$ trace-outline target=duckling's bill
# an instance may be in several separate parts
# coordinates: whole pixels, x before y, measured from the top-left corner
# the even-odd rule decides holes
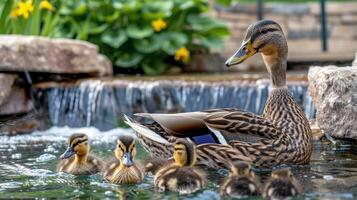
[[[67,159],[73,156],[75,153],[74,149],[72,147],[68,147],[64,153],[59,157],[62,159]]]
[[[133,165],[133,162],[131,154],[128,152],[126,153],[124,153],[122,161],[124,166],[129,167]]]
[[[257,51],[252,45],[252,43],[250,39],[248,40],[243,42],[242,46],[239,49],[235,54],[226,61],[225,65],[228,67],[232,66],[233,65],[239,64],[243,62],[250,57],[257,53]]]

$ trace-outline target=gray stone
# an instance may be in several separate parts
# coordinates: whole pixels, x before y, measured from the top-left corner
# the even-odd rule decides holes
[[[12,87],[16,77],[15,75],[8,74],[4,74],[0,73],[0,105],[2,105],[6,100],[9,96],[11,92]]]
[[[328,66],[326,67],[314,67],[310,68],[308,76],[309,82],[309,91],[317,110],[316,119],[319,126],[324,132],[338,138],[350,138],[357,139],[357,67],[344,67]]]
[[[89,74],[95,76],[103,76],[112,74],[112,66],[110,62],[106,57],[99,54],[97,46],[84,41],[64,39],[51,39],[43,37],[12,35],[2,35],[0,38],[0,71],[18,71],[41,72],[67,74],[80,73]]]
[[[24,113],[27,113],[33,110],[33,103],[29,97],[28,97],[27,93],[24,88],[21,88],[17,86],[13,86],[9,95],[0,106],[0,116]]]

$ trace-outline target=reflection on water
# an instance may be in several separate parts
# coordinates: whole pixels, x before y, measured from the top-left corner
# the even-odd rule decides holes
[[[181,198],[188,199],[219,199],[218,188],[227,172],[223,170],[215,171],[209,170],[209,180],[212,180],[206,188],[194,194],[179,197],[176,193],[154,193],[153,177],[147,176],[142,184],[137,185],[119,186],[105,182],[99,174],[88,176],[75,176],[63,173],[55,173],[58,156],[65,150],[68,136],[74,132],[86,132],[91,139],[92,152],[105,159],[112,156],[116,138],[121,134],[132,134],[131,129],[115,129],[105,132],[101,132],[94,128],[54,128],[41,132],[35,132],[31,135],[16,136],[12,137],[0,136],[0,198],[7,198],[35,197],[44,198],[74,198],[125,199],[177,199]],[[357,199],[357,145],[350,142],[338,141],[336,146],[324,141],[316,143],[311,164],[304,166],[293,166],[293,171],[304,187],[306,199]],[[270,170],[261,170],[256,172],[264,182],[270,173]],[[142,160],[147,154],[139,147],[138,160]]]

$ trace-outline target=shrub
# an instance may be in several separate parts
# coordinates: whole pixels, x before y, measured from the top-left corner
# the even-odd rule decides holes
[[[76,38],[92,42],[100,46],[101,51],[113,61],[114,65],[124,68],[141,68],[146,74],[158,74],[164,72],[170,64],[183,64],[189,61],[190,56],[190,52],[200,49],[209,49],[222,47],[222,38],[229,33],[224,23],[214,19],[208,15],[204,15],[209,9],[208,0],[64,0],[60,10],[61,20],[61,24],[56,36]]]
[[[228,34],[228,30],[223,22],[217,20],[206,14],[209,10],[208,0],[67,0],[63,1],[47,0],[5,0],[0,3],[0,34],[18,34],[73,38],[89,41],[98,45],[101,51],[110,58],[115,66],[126,68],[139,68],[148,74],[158,74],[164,72],[170,65],[184,64],[190,61],[190,54],[197,50],[217,48],[222,47],[222,38]]]

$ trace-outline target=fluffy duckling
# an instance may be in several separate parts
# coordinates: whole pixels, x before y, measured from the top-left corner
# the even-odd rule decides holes
[[[168,160],[167,159],[159,158],[149,157],[151,158],[146,159],[144,163],[144,169],[146,174],[150,174],[155,175],[157,172],[158,171],[165,166],[172,164],[174,161],[172,159]]]
[[[221,187],[220,192],[221,196],[227,196],[237,198],[243,198],[248,196],[252,196],[259,195],[260,191],[259,190],[259,185],[254,173],[252,170],[250,163],[242,161],[239,161],[232,163],[230,169],[228,178],[226,179],[224,183]]]
[[[107,164],[103,171],[103,175],[105,179],[112,183],[119,184],[134,184],[138,183],[142,181],[144,177],[141,167],[134,161],[136,154],[135,140],[132,136],[124,135],[119,137],[115,151],[115,159],[107,163]]]
[[[103,164],[102,160],[90,154],[89,153],[90,148],[88,139],[89,140],[87,135],[82,133],[76,133],[71,135],[68,141],[69,146],[65,152],[60,156],[61,160],[57,167],[57,171],[64,172],[75,175],[88,175],[93,174],[99,172],[102,168]]]
[[[302,193],[301,187],[300,186],[298,182],[293,175],[293,173],[288,169],[280,169],[272,172],[271,176],[266,185],[263,194],[264,198],[271,200],[282,200],[289,199],[294,196],[297,196]]]
[[[173,156],[174,162],[158,170],[155,176],[154,181],[155,186],[159,192],[169,191],[178,192],[181,194],[187,194],[195,192],[202,188],[206,183],[205,174],[199,170],[197,168],[193,167],[196,161],[196,153],[195,146],[190,142],[184,139],[178,139],[174,145],[174,151]]]

